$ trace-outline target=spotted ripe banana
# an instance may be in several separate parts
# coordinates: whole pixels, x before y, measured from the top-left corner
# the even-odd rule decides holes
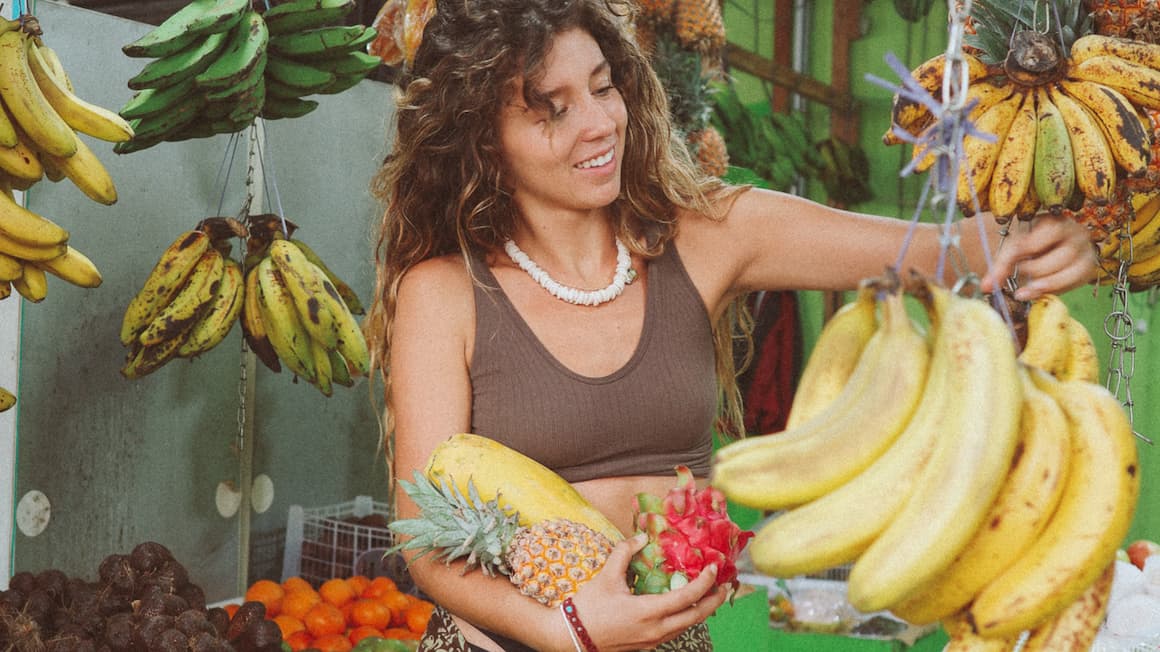
[[[904,98],[897,94],[892,99],[891,116],[892,127],[883,136],[883,144],[892,145],[904,142],[894,132],[895,127],[917,135],[933,120],[933,116],[924,104]],[[911,75],[921,88],[933,96],[936,101],[941,101],[942,97],[943,79],[946,60],[945,54],[938,54],[924,62],[911,71]],[[989,75],[989,69],[980,59],[964,52],[964,62],[967,68],[967,81],[972,83]]]
[[[154,346],[164,341],[186,336],[191,328],[212,305],[221,281],[224,268],[224,257],[217,249],[211,247],[205,251],[192,269],[188,278],[169,303],[163,307],[137,337],[137,341],[145,347]]]
[[[34,42],[28,46],[28,63],[31,74],[48,103],[69,127],[79,132],[107,142],[123,142],[132,138],[134,132],[128,122],[114,111],[84,100],[75,94],[64,81],[55,74],[50,65],[45,59],[40,47]]]
[[[39,303],[47,297],[47,276],[45,272],[31,263],[25,263],[22,274],[17,278],[11,281],[12,286],[24,299],[34,303]]]
[[[309,382],[314,382],[316,378],[310,336],[301,321],[293,299],[273,259],[266,255],[257,266],[259,289],[258,307],[269,342],[281,361],[294,373]]]
[[[337,335],[334,324],[335,318],[334,299],[323,286],[326,276],[321,270],[308,261],[298,248],[288,240],[279,238],[270,243],[268,255],[275,263],[297,308],[300,320],[313,340],[320,342],[326,350],[337,349]]]
[[[855,560],[881,532],[899,510],[934,447],[935,436],[946,411],[943,407],[946,374],[941,371],[946,358],[933,358],[923,395],[913,416],[892,446],[864,471],[840,487],[810,502],[779,515],[759,530],[748,548],[757,569],[764,574],[776,577],[790,577],[818,572]],[[931,322],[930,332],[936,344],[941,320],[950,300],[949,291],[930,284],[917,287],[916,294],[925,307]]]
[[[1078,381],[1059,382],[1045,372],[1031,371],[1035,383],[1058,402],[1068,418],[1071,443],[1071,454],[1066,486],[1055,513],[1030,549],[975,597],[968,614],[976,632],[986,636],[1007,636],[1040,625],[1078,599],[1111,564],[1133,518],[1139,492],[1139,463],[1135,439],[1125,409],[1111,392],[1097,384]]]
[[[59,157],[47,152],[42,152],[42,156],[52,168],[58,171],[66,177],[89,198],[104,205],[112,205],[117,202],[118,196],[114,181],[103,163],[86,143],[74,133],[76,144],[75,154],[67,157]]]
[[[1120,57],[1108,55],[1099,55],[1090,58],[1068,68],[1068,77],[1072,79],[1091,81],[1111,86],[1125,95],[1138,107],[1146,109],[1160,109],[1160,70],[1132,62]]]
[[[346,309],[336,291],[329,281],[325,281],[324,286],[329,294],[334,298],[343,309],[335,311],[334,325],[337,337],[337,351],[346,361],[351,373],[357,375],[366,375],[370,368],[370,356],[368,346],[360,325],[350,311]]]
[[[833,314],[823,327],[798,381],[785,427],[791,429],[817,415],[835,400],[849,379],[866,344],[877,329],[876,302],[871,288],[862,286],[854,300],[844,305]]]
[[[1020,435],[1019,421],[1023,400],[1013,337],[999,313],[986,302],[952,295],[934,344],[933,360],[941,360],[939,373],[947,374],[945,412],[939,425],[935,447],[901,510],[853,565],[848,578],[848,600],[857,610],[868,613],[894,606],[942,573],[977,531],[1002,486]]]
[[[164,251],[147,278],[142,288],[131,300],[124,314],[119,340],[128,347],[138,340],[138,336],[173,299],[183,286],[198,262],[210,246],[210,237],[205,231],[191,230],[181,233]]]
[[[1035,387],[1026,370],[1022,369],[1023,406],[1021,413],[1019,444],[1004,484],[979,529],[947,569],[910,596],[890,609],[895,615],[912,624],[926,624],[945,619],[962,610],[983,587],[1008,567],[1033,543],[1045,526],[1057,505],[1065,484],[1070,441],[1066,417],[1054,399]]]
[[[1114,561],[1081,596],[1049,620],[1033,630],[1022,648],[1022,652],[1059,652],[1069,650],[1090,650],[1106,615],[1115,572]]]
[[[984,113],[996,104],[1010,97],[1014,87],[1010,84],[993,83],[987,80],[981,80],[968,86],[965,99],[965,106],[971,107],[968,113],[968,119],[975,121]],[[912,153],[912,159],[923,157],[914,170],[918,172],[924,172],[932,166],[937,157],[935,153],[926,151],[925,147],[921,145],[916,145]],[[927,128],[933,128],[933,124]]]
[[[1027,341],[1019,356],[1020,362],[1037,367],[1057,376],[1062,372],[1069,358],[1070,338],[1068,332],[1069,309],[1059,296],[1052,294],[1045,294],[1031,302],[1027,314]]]
[[[1099,256],[1101,263],[1118,262],[1122,255],[1129,263],[1138,258],[1146,257],[1155,252],[1160,252],[1160,220],[1152,221],[1160,212],[1160,190],[1146,193],[1136,193],[1132,196],[1133,216],[1126,229],[1112,233],[1100,246]]]
[[[712,483],[728,497],[739,504],[759,509],[779,509],[808,502],[840,486],[868,467],[885,452],[906,427],[922,395],[930,354],[926,338],[911,321],[901,291],[883,297],[881,324],[867,345],[867,353],[876,348],[877,356],[867,357],[874,382],[840,411],[825,410],[814,419],[825,422],[809,435],[800,438],[789,432],[755,437],[762,445],[747,447],[741,454],[715,462]]]
[[[1071,46],[1069,52],[1069,64],[1076,65],[1098,56],[1111,56],[1151,68],[1160,68],[1160,45],[1145,41],[1092,33],[1077,38]]]
[[[1034,93],[1023,93],[1022,102],[1001,143],[989,188],[989,206],[992,213],[998,218],[1008,218],[1013,216],[1031,185],[1035,159],[1035,145],[1038,124]]]
[[[354,314],[360,315],[365,313],[365,309],[361,301],[353,289],[327,265],[314,249],[302,240],[292,238],[291,242],[296,245],[306,258],[324,272],[340,295],[350,311]]]
[[[1001,638],[991,638],[979,636],[973,632],[969,623],[959,614],[943,621],[942,625],[949,638],[948,642],[941,652],[1011,652],[1015,649],[1020,636]]]
[[[1059,84],[1062,91],[1082,104],[1088,109],[1101,129],[1116,162],[1129,177],[1142,176],[1147,169],[1150,158],[1151,139],[1149,131],[1144,128],[1135,109],[1126,96],[1109,86],[1097,82],[1080,80],[1075,81],[1061,80]]]
[[[222,342],[231,330],[240,312],[244,299],[245,284],[240,264],[232,259],[225,258],[219,284],[211,304],[191,327],[188,334],[177,351],[177,357],[195,357],[208,351]]]
[[[1058,214],[1075,191],[1076,165],[1067,126],[1058,108],[1051,99],[1046,89],[1041,87],[1036,90],[1037,131],[1033,173],[1033,185],[1041,205],[1054,214]]]
[[[20,31],[10,31],[0,34],[0,96],[13,120],[29,137],[38,149],[60,156],[71,156],[76,150],[74,131],[54,109],[37,83],[29,66],[28,54],[31,47],[31,38]]]
[[[1092,337],[1085,325],[1073,316],[1069,316],[1067,330],[1069,342],[1068,351],[1068,358],[1057,377],[1061,380],[1076,380],[1094,383],[1099,380],[1099,357]]]
[[[74,285],[84,288],[95,288],[101,285],[103,279],[101,274],[91,259],[71,246],[67,246],[64,254],[50,260],[32,263],[38,267]]]
[[[985,138],[973,135],[965,136],[962,144],[964,161],[961,167],[957,184],[956,200],[961,210],[967,215],[973,215],[975,211],[974,197],[977,195],[980,205],[988,199],[988,191],[1000,149],[1010,127],[1019,111],[1025,92],[1020,91],[1013,93],[985,111],[977,118],[976,125],[978,131],[989,136]]]
[[[282,370],[277,354],[271,346],[264,323],[262,322],[259,301],[260,286],[256,264],[246,272],[242,311],[240,317],[244,338],[250,350],[254,352],[257,358],[272,371],[278,373]]]
[[[1106,203],[1112,200],[1117,177],[1116,172],[1116,165],[1110,146],[1095,119],[1083,105],[1066,94],[1054,88],[1050,92],[1050,96],[1060,113],[1067,128],[1071,145],[1075,167],[1076,185],[1080,192],[1086,197],[1097,203]]]
[[[315,367],[315,380],[312,384],[326,397],[332,396],[333,392],[333,383],[334,371],[332,367],[332,360],[328,351],[319,341],[311,339],[310,343],[311,351]]]

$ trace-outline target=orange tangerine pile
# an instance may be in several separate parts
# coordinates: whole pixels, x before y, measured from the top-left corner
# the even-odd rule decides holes
[[[280,583],[272,580],[257,580],[246,590],[244,601],[259,601],[265,605],[267,618],[278,624],[284,640],[293,651],[313,649],[323,652],[347,652],[363,638],[372,637],[395,639],[418,640],[425,629],[434,607],[432,603],[399,590],[393,580],[382,576],[373,578],[358,575],[347,578],[331,578],[316,588],[302,577],[292,577]]]

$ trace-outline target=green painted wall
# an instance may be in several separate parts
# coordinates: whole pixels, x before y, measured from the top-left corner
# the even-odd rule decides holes
[[[870,160],[870,180],[876,197],[854,209],[904,219],[913,219],[921,178],[901,178],[899,172],[909,158],[909,147],[882,145],[881,136],[888,126],[891,91],[864,79],[867,73],[893,82],[899,79],[883,58],[889,51],[910,68],[947,49],[947,3],[935,1],[928,17],[917,23],[907,22],[896,13],[892,2],[873,0],[863,4],[863,36],[851,44],[852,93],[859,104],[860,143]],[[1134,368],[1126,385],[1131,394],[1135,427],[1139,432],[1157,442],[1156,446],[1140,442],[1142,495],[1129,539],[1145,537],[1160,540],[1160,383],[1154,370],[1160,367],[1160,334],[1148,333],[1150,323],[1160,324],[1160,310],[1150,293],[1130,295],[1126,311],[1134,322]],[[774,22],[772,0],[728,0],[725,13],[730,42],[771,57]],[[831,63],[831,26],[834,10],[849,6],[859,0],[816,0],[799,4],[808,15],[807,73],[829,83]],[[1074,313],[1086,325],[1096,341],[1104,364],[1108,363],[1112,343],[1103,326],[1113,308],[1111,292],[1106,288],[1082,288],[1064,297]],[[822,296],[816,292],[801,293],[802,318],[807,355],[823,322]],[[815,139],[828,137],[830,114],[826,107],[808,101],[802,109]],[[736,84],[744,100],[751,103],[765,103],[769,88],[743,73],[736,75]],[[803,194],[824,201],[825,195],[816,183],[803,190]],[[1119,395],[1124,400],[1128,394],[1121,383]]]

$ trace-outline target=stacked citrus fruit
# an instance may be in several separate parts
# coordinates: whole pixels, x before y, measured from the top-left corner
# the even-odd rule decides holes
[[[393,580],[382,576],[373,578],[358,575],[346,578],[330,578],[316,587],[301,577],[292,577],[280,583],[272,580],[256,580],[246,591],[244,600],[264,603],[267,617],[277,623],[289,648],[295,651],[310,649],[322,652],[347,652],[363,638],[375,637],[389,639],[418,640],[425,629],[434,605],[428,601],[400,591]]]

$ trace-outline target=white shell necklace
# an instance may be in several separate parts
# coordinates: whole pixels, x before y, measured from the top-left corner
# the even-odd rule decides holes
[[[609,286],[599,290],[583,290],[563,285],[551,278],[549,274],[529,258],[512,240],[508,239],[504,244],[504,248],[511,260],[532,277],[536,282],[553,296],[568,303],[586,306],[595,306],[608,302],[620,295],[628,284],[632,283],[636,276],[635,270],[631,268],[631,259],[627,246],[616,238],[617,264],[613,280]]]

